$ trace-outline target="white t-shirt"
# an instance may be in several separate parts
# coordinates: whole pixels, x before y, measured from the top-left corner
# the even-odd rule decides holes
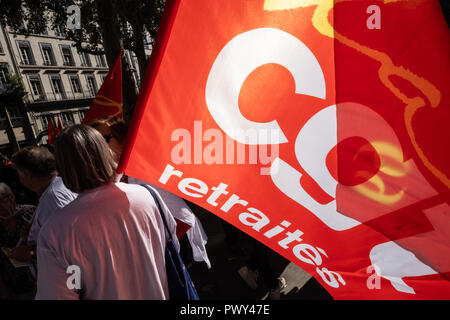
[[[77,194],[69,190],[64,184],[61,177],[56,176],[51,183],[42,194],[39,201],[31,228],[28,237],[28,245],[36,245],[40,230],[52,215],[72,201],[77,197]]]
[[[138,185],[119,183],[112,183],[82,193],[71,203],[54,215],[42,229],[39,236],[37,250],[38,274],[36,299],[168,299],[168,290],[164,253],[166,240],[164,226],[156,205],[148,190]],[[79,276],[80,291],[76,290],[76,271]],[[75,266],[73,271],[66,273],[70,266]]]

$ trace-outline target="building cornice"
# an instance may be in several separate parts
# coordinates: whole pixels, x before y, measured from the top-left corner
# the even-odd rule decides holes
[[[108,72],[110,68],[106,67],[94,67],[72,66],[50,65],[27,65],[19,64],[19,69],[28,70],[47,70],[68,71],[103,71]]]

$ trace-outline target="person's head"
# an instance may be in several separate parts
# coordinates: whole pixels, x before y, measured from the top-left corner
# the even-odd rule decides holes
[[[12,158],[12,162],[17,170],[19,175],[20,182],[26,187],[31,190],[40,193],[57,174],[55,158],[53,154],[48,149],[44,147],[29,146],[22,149],[14,154]]]
[[[90,125],[101,133],[104,138],[113,152],[115,161],[118,162],[122,153],[128,129],[128,125],[122,120],[115,118],[109,119],[103,119],[95,121]]]
[[[7,184],[0,182],[0,217],[6,217],[12,214],[16,205],[15,202],[15,198],[13,193],[9,186]]]
[[[58,172],[67,188],[76,193],[80,193],[115,181],[115,173],[116,165],[111,151],[107,143],[100,133],[94,128],[83,125],[74,125],[64,129],[58,136],[55,143],[55,154]]]
[[[1,153],[0,154],[0,167],[2,167],[6,165],[9,161],[8,157],[6,156]]]
[[[109,141],[109,145],[115,155],[116,161],[119,161],[120,157],[122,153],[126,138],[128,130],[128,125],[122,120],[118,120],[110,125],[109,129],[110,129],[112,137]]]
[[[109,128],[109,119],[107,118],[102,118],[104,119],[100,119],[96,120],[89,124],[89,126],[93,127],[95,129],[100,132],[103,137],[109,142],[109,139],[112,137],[111,132]]]

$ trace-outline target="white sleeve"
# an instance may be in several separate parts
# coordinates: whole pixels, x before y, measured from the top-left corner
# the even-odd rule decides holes
[[[49,236],[43,236],[43,232],[41,232],[38,238],[37,253],[38,271],[36,300],[79,300],[80,298],[78,293],[73,289],[69,289],[67,282],[70,282],[72,274],[66,272],[68,266],[58,255],[49,240]]]
[[[36,246],[40,229],[41,227],[38,218],[42,213],[42,205],[38,205],[37,209],[36,210],[28,236],[27,243],[31,246]]]
[[[37,243],[40,231],[48,219],[58,208],[55,198],[48,194],[45,194],[40,198],[32,224],[28,237],[28,244],[35,246]]]
[[[207,254],[206,245],[208,238],[199,219],[196,216],[196,221],[193,227],[187,231],[187,236],[189,240],[190,244],[192,248],[194,262],[195,261],[199,262],[204,261],[207,265],[208,269],[212,268],[211,267],[211,263]]]

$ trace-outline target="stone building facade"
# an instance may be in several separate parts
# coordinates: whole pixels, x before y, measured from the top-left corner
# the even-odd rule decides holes
[[[48,128],[47,119],[50,118],[56,127],[59,118],[63,127],[72,124],[80,123],[109,71],[105,56],[80,53],[72,46],[73,42],[66,39],[65,34],[57,29],[53,30],[48,29],[44,34],[35,34],[27,36],[13,30],[7,26],[0,26],[0,152],[9,156],[20,147],[32,144],[45,144],[48,140]],[[127,51],[125,55],[132,67],[137,81],[139,74],[135,57]],[[23,91],[10,89],[19,83]]]

